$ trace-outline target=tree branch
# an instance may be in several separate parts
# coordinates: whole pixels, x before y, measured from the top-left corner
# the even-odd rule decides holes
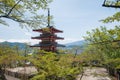
[[[5,17],[5,18],[9,18],[9,16],[13,10],[19,3],[21,0],[19,0],[10,10],[7,14],[1,15],[0,18]]]
[[[7,17],[7,18],[12,20],[15,21],[19,22],[26,23],[25,20],[23,20],[11,17]]]
[[[0,18],[5,17],[6,18],[8,16],[5,15],[1,15]]]
[[[19,0],[10,10],[7,15],[8,16],[9,16],[14,8],[18,5],[21,0]]]

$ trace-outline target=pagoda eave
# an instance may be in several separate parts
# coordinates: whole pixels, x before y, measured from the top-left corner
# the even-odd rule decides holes
[[[31,37],[31,39],[52,39],[48,37],[45,37],[47,38],[42,37]],[[65,38],[59,37],[54,37],[52,38],[56,40],[57,39],[65,40],[63,39]]]
[[[46,31],[40,30],[32,30],[34,31],[43,33],[44,32]],[[54,31],[54,33],[63,33],[63,31]],[[48,32],[49,32],[49,31],[48,30]]]
[[[48,28],[50,30],[50,32],[52,31],[52,32],[54,32],[54,33],[63,33],[63,31],[62,30],[59,30],[55,28],[53,26],[51,26]],[[46,32],[44,29],[33,29],[33,31],[36,31],[36,32]],[[48,32],[49,32],[49,31]]]
[[[55,32],[64,32],[53,27],[49,27]]]
[[[41,29],[34,29],[33,31],[39,32],[43,32],[43,30]]]
[[[51,44],[36,44],[38,45],[29,46],[32,47],[49,47],[53,46],[58,47],[65,47],[65,45],[59,44],[53,44],[55,45]]]

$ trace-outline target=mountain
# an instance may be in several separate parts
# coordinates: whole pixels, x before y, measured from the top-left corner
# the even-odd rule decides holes
[[[85,40],[80,40],[82,41],[77,41],[65,44],[67,46],[65,47],[69,47],[80,46],[84,46],[86,42]]]
[[[67,47],[63,48],[68,50],[68,53],[76,53],[76,50],[78,54],[82,53],[85,49],[86,45],[86,41],[84,40],[80,40],[82,41],[77,41],[65,44],[65,46]]]
[[[65,44],[63,45],[67,46],[62,49],[73,49],[71,50],[75,49],[78,49],[79,51],[77,52],[82,52],[84,50],[86,41],[84,40],[80,40],[82,41],[77,41]],[[12,47],[17,46],[18,46],[19,49],[23,50],[27,47],[25,46],[29,46],[28,45],[24,43],[14,42],[10,42],[4,41],[6,42],[0,42],[0,45],[7,45]]]
[[[27,47],[25,46],[29,46],[27,44],[23,43],[14,42],[10,42],[4,41],[6,42],[0,42],[0,45],[6,45],[11,47],[18,46],[19,49],[23,50]]]

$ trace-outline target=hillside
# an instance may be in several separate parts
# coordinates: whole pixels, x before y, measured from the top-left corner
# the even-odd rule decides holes
[[[72,53],[76,53],[76,49],[78,54],[83,52],[86,46],[86,41],[84,40],[80,40],[82,41],[77,41],[65,44],[65,46],[67,47],[63,48],[68,50],[68,52]]]
[[[65,47],[70,47],[81,46],[81,47],[85,45],[86,41],[84,40],[80,40],[82,41],[77,41],[65,44],[67,46]]]
[[[72,49],[72,50],[77,48],[78,50],[78,52],[82,52],[84,49],[85,45],[85,41],[83,40],[74,42],[68,43],[63,45],[67,46],[63,48],[66,49]],[[5,45],[12,46],[10,47],[18,46],[19,49],[24,50],[27,45],[28,47],[28,45],[24,43],[14,42],[10,42],[4,41],[6,42],[1,42],[0,45]]]
[[[25,49],[26,46],[29,46],[24,43],[13,42],[9,42],[5,41],[6,42],[0,42],[0,45],[5,45],[13,47],[18,46],[18,48],[22,50]]]

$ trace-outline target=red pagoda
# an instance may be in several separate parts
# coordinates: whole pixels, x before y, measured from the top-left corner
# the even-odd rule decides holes
[[[57,47],[64,47],[66,46],[57,43],[56,40],[61,40],[59,39],[63,40],[64,38],[59,37],[54,33],[62,33],[63,31],[57,29],[52,26],[50,26],[50,17],[49,8],[48,11],[48,26],[46,28],[38,29],[36,29],[32,30],[40,33],[42,33],[40,35],[36,37],[32,37],[32,39],[37,39],[42,41],[38,43],[40,44],[37,44],[30,47],[40,47],[41,51],[42,50],[48,51],[55,52],[57,51]]]

